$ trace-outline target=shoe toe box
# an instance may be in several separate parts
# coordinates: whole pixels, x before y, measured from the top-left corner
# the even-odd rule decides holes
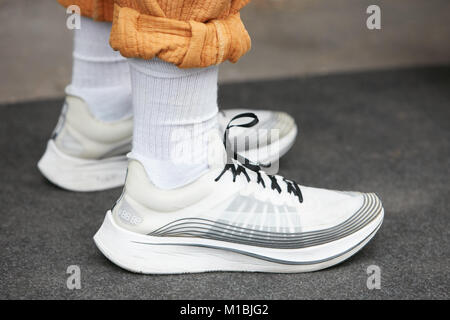
[[[348,192],[324,190],[318,189],[307,188],[302,190],[305,199],[301,214],[302,218],[302,229],[306,232],[317,232],[336,236],[349,234],[365,227],[380,215],[383,211],[382,203],[376,194],[372,193]]]

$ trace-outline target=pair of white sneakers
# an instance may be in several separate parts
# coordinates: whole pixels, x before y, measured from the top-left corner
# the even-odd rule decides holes
[[[343,261],[361,249],[375,234],[382,224],[384,212],[381,202],[375,194],[333,191],[302,186],[280,176],[266,174],[257,163],[249,161],[241,156],[242,151],[251,159],[262,163],[274,161],[288,151],[294,142],[297,134],[296,122],[287,114],[267,111],[229,110],[219,114],[220,128],[226,133],[223,141],[214,135],[210,143],[210,169],[194,182],[174,190],[162,190],[152,184],[140,162],[125,155],[131,150],[132,130],[132,118],[112,123],[105,123],[94,119],[83,99],[68,95],[57,126],[38,165],[43,175],[60,187],[75,191],[97,191],[124,185],[122,194],[112,209],[107,212],[104,222],[94,237],[96,245],[105,256],[117,265],[130,271],[149,274],[166,274],[213,271],[304,272],[326,268]],[[239,146],[230,147],[228,141],[240,136],[248,137],[250,149]],[[268,141],[267,146],[259,142],[262,134],[267,134],[267,129],[276,129],[279,137]],[[251,122],[241,123],[246,118],[250,118]],[[259,153],[263,146],[266,152]]]

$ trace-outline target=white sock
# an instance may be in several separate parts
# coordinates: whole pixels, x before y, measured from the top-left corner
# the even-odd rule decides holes
[[[210,131],[217,128],[217,83],[218,67],[214,66],[206,68],[190,69],[180,69],[174,65],[158,59],[147,60],[135,59],[129,59],[131,73],[134,120],[133,147],[131,157],[135,158],[143,164],[151,181],[157,186],[163,189],[173,189],[187,184],[195,180],[208,169],[208,135]]]
[[[74,41],[72,83],[66,90],[68,94],[76,95],[84,99],[93,115],[98,119],[104,121],[116,121],[127,117],[132,114],[131,92],[131,85],[128,62],[125,58],[111,48],[109,44],[109,36],[111,28],[111,23],[107,22],[97,22],[85,17],[81,17],[81,29],[75,31]]]

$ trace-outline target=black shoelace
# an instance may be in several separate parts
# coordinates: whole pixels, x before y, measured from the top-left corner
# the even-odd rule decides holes
[[[248,182],[250,182],[250,178],[246,170],[248,169],[256,173],[257,177],[257,183],[266,188],[266,184],[261,174],[261,166],[267,167],[271,165],[262,165],[258,163],[255,163],[240,155],[234,150],[232,150],[232,158],[238,161],[239,163],[234,164],[230,156],[229,147],[228,132],[233,127],[240,127],[249,128],[254,126],[259,122],[258,117],[253,113],[242,113],[232,118],[229,122],[225,130],[223,140],[224,145],[227,152],[227,163],[219,176],[215,179],[216,183],[227,171],[231,171],[233,178],[233,182],[235,182],[238,175],[244,175]],[[283,178],[283,180],[287,187],[286,191],[291,194],[295,195],[298,199],[300,203],[303,202],[303,197],[300,189],[297,183],[294,181]],[[282,190],[275,176],[264,173],[270,180],[270,186],[272,190],[276,190],[281,194]],[[253,120],[247,123],[241,124],[232,124],[233,121],[242,118],[252,118]]]

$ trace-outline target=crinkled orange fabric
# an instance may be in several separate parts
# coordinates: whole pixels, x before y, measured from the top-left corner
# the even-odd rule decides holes
[[[251,0],[115,0],[110,44],[115,50],[119,50],[123,56],[150,59],[154,57],[173,63],[181,68],[205,67],[227,61],[235,62],[250,49],[251,43],[250,38],[240,18],[239,10]],[[63,5],[78,4],[81,8],[83,15],[89,16],[88,11],[95,19],[110,17],[104,10],[112,0],[77,0],[59,0]],[[87,3],[91,3],[91,7],[87,7]]]

